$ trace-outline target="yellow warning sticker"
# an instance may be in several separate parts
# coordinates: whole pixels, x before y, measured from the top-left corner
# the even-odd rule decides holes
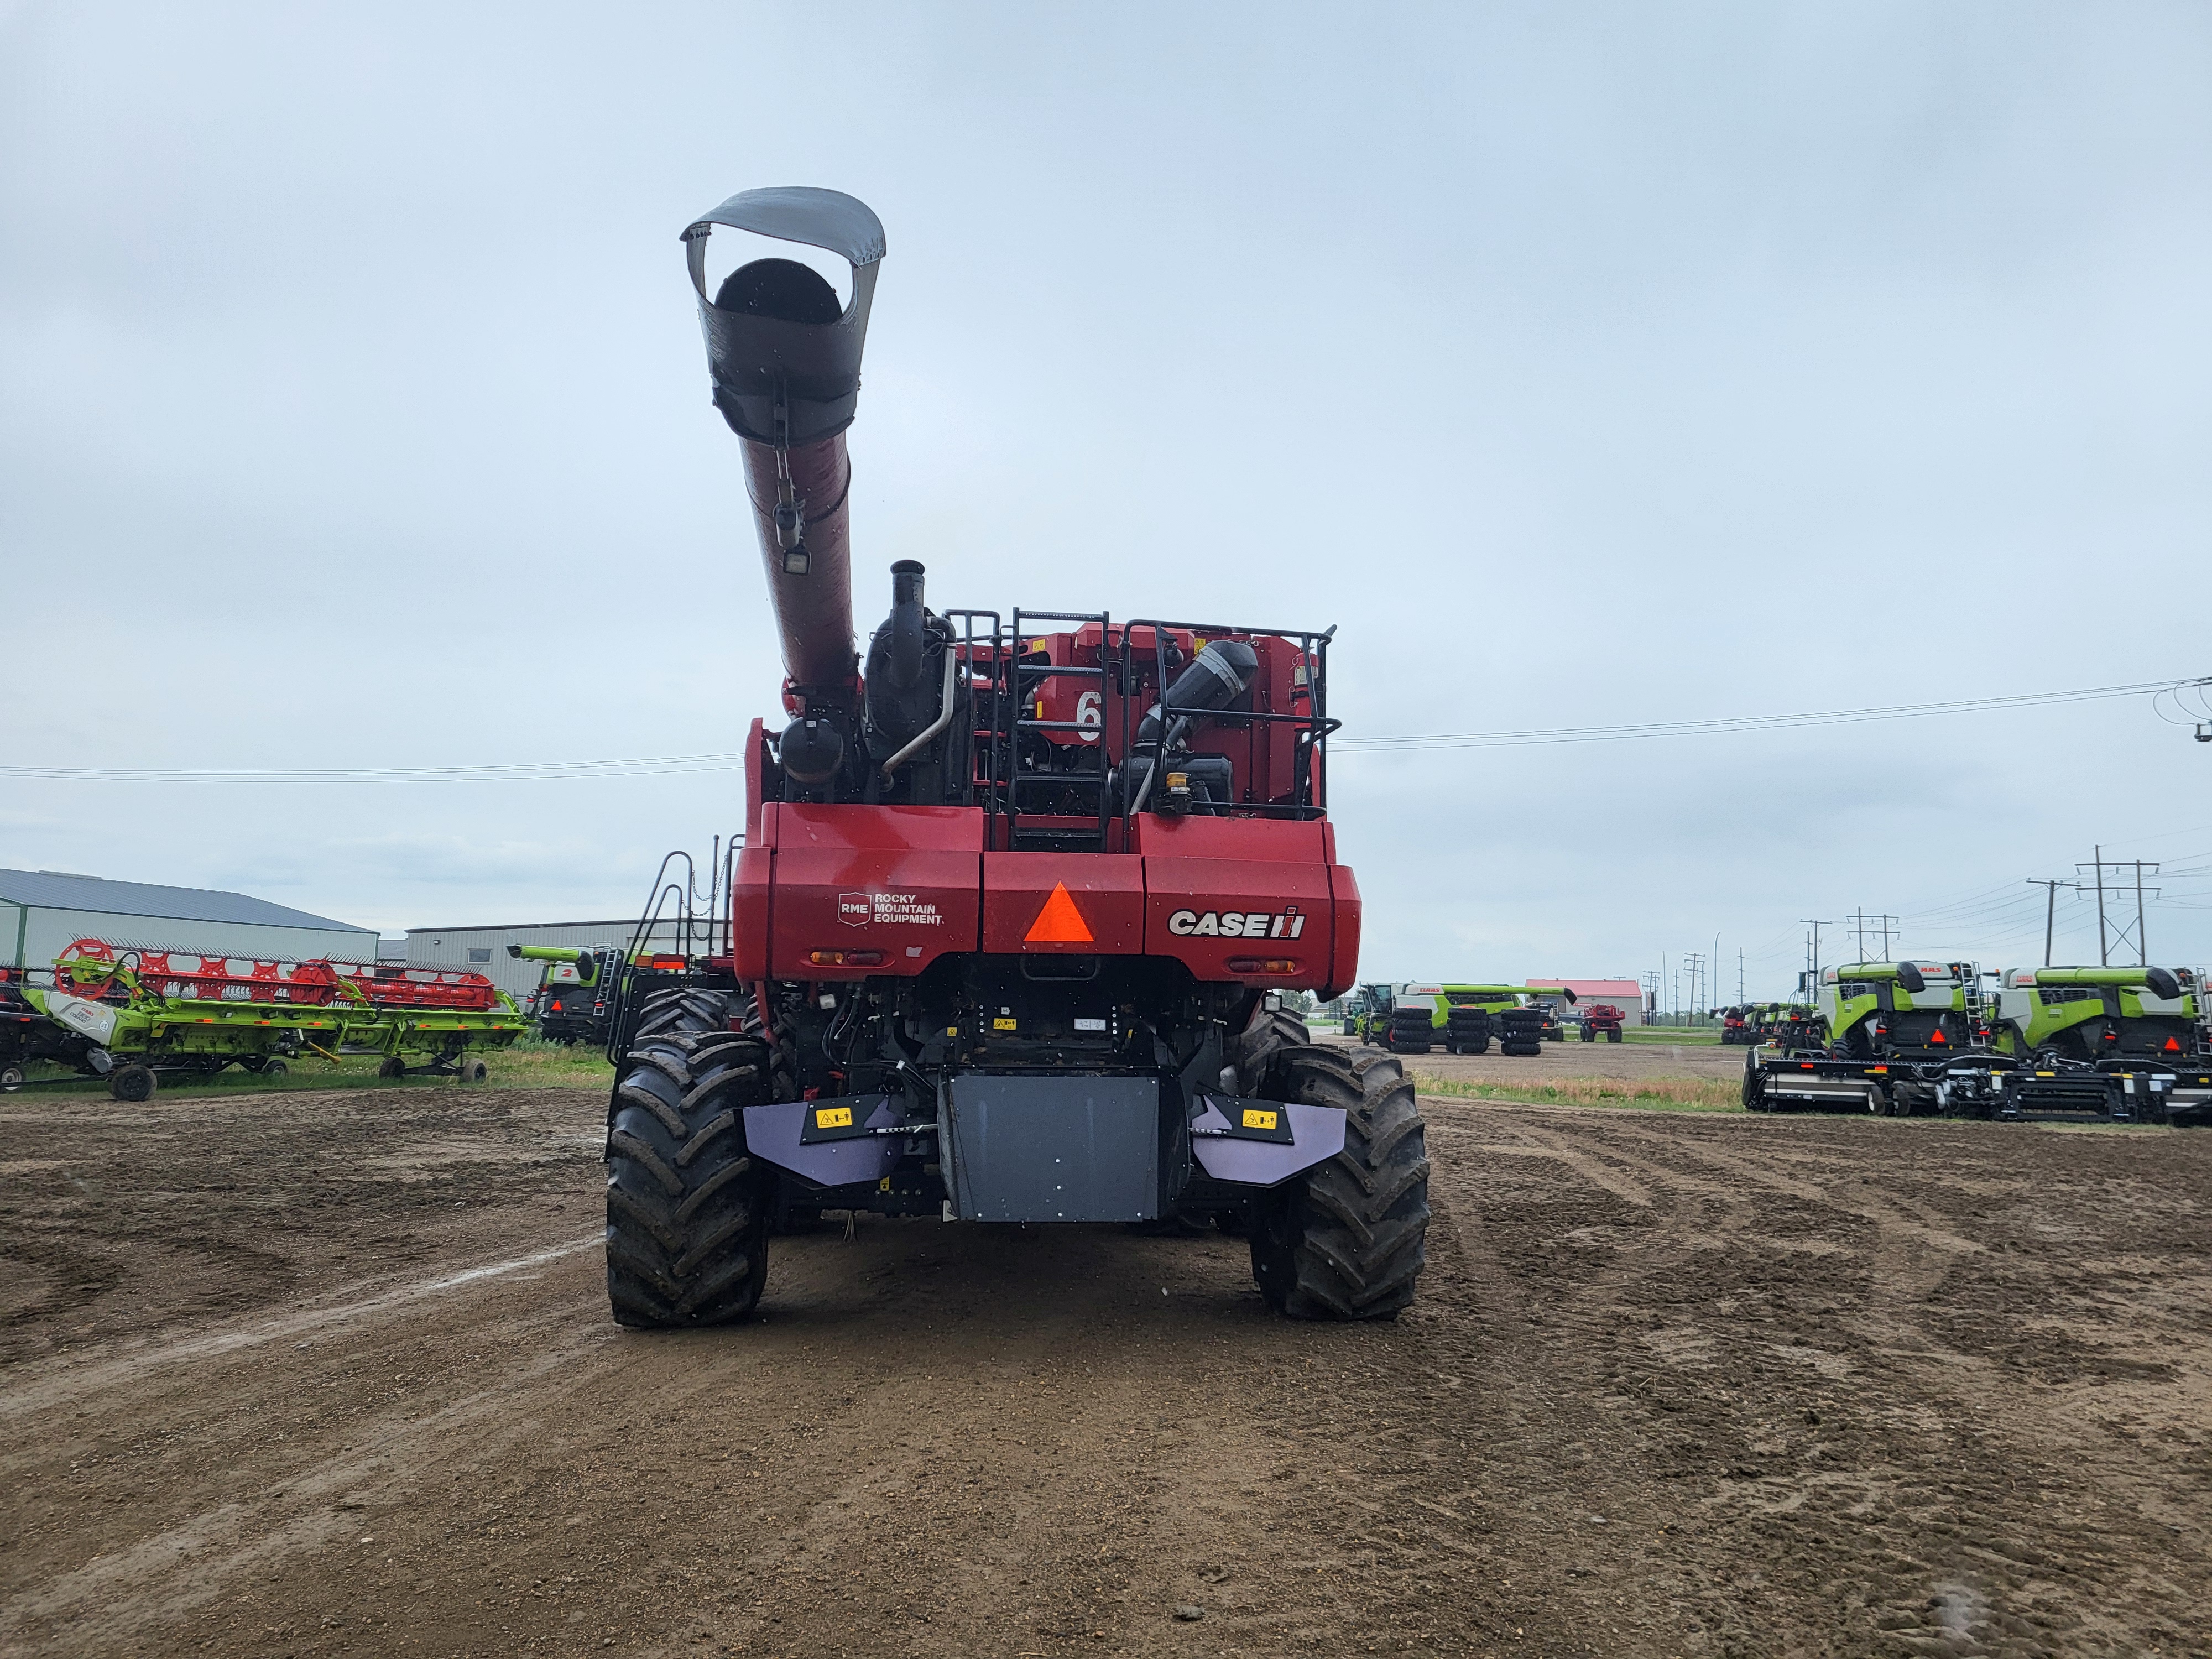
[[[993,1018],[992,1026],[994,1031],[1012,1031],[1017,1030],[1017,1021],[1012,1018],[999,1017]]]
[[[1279,1115],[1276,1111],[1246,1108],[1242,1114],[1242,1126],[1248,1129],[1272,1131],[1277,1129]]]
[[[815,1114],[817,1127],[820,1128],[851,1127],[853,1121],[852,1110],[849,1107],[818,1108]]]

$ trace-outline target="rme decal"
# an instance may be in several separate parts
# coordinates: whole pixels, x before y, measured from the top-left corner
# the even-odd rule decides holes
[[[1168,932],[1176,936],[1295,939],[1300,937],[1307,918],[1294,907],[1279,913],[1220,911],[1195,912],[1190,909],[1177,909],[1168,917]]]
[[[911,893],[846,891],[837,895],[839,921],[849,926],[890,925],[942,926],[945,920],[935,903]]]

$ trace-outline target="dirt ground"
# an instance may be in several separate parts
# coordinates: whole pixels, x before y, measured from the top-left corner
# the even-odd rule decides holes
[[[597,1258],[599,1097],[588,1090],[443,1088],[260,1097],[167,1091],[143,1106],[25,1093],[0,1099],[10,1154],[0,1165],[0,1391],[8,1499],[0,1523],[0,1650],[12,1654],[1232,1655],[2124,1655],[2206,1653],[2212,1505],[2212,1133],[1430,1103],[1435,1222],[1420,1301],[1395,1324],[1350,1328],[1287,1324],[1266,1315],[1237,1241],[874,1220],[776,1243],[762,1322],[683,1337],[620,1332],[607,1321]]]
[[[1540,1055],[1504,1057],[1494,1047],[1484,1055],[1448,1055],[1439,1047],[1425,1055],[1406,1055],[1403,1061],[1409,1072],[1488,1084],[1528,1084],[1539,1086],[1587,1078],[1617,1079],[1632,1083],[1661,1079],[1694,1079],[1725,1084],[1732,1094],[1740,1085],[1745,1062],[1744,1048],[1710,1043],[1674,1045],[1656,1043],[1587,1044],[1571,1042],[1545,1044]]]

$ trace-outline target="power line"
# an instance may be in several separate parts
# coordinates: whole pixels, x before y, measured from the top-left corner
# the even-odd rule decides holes
[[[1362,752],[1454,747],[1491,747],[1619,741],[1921,718],[2009,708],[2148,696],[2172,689],[2176,682],[2167,681],[1919,704],[1604,726],[1540,728],[1505,732],[1384,736],[1348,736],[1332,740],[1341,749]],[[2183,684],[2212,684],[2212,676]]]
[[[1485,732],[1340,736],[1330,740],[1340,751],[1384,753],[1444,748],[1477,748],[1617,742],[1913,719],[2149,696],[2180,687],[2212,686],[2212,676],[2196,680],[2154,682],[1926,703],[1605,726],[1541,728]],[[123,766],[0,765],[0,776],[63,781],[220,784],[275,783],[362,784],[551,781],[732,770],[745,763],[742,751],[690,755],[443,766],[364,766],[344,768],[143,768]]]

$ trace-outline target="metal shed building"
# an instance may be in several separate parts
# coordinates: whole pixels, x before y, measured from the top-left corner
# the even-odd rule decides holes
[[[1638,981],[1632,980],[1584,979],[1565,977],[1548,979],[1531,979],[1523,982],[1530,985],[1559,986],[1574,990],[1579,1006],[1606,1002],[1623,1009],[1625,1026],[1639,1026],[1646,1023],[1642,988]]]
[[[68,872],[0,869],[0,960],[15,966],[44,968],[79,938],[98,938],[116,945],[178,950],[261,960],[326,958],[374,962],[378,950],[376,932],[238,893],[112,880]]]
[[[465,969],[483,974],[521,1004],[537,988],[544,963],[510,958],[506,949],[510,944],[628,948],[639,926],[636,918],[605,921],[409,929],[406,959],[408,965]],[[674,951],[679,947],[673,922],[658,924],[647,945]],[[695,927],[694,949],[699,948]]]

